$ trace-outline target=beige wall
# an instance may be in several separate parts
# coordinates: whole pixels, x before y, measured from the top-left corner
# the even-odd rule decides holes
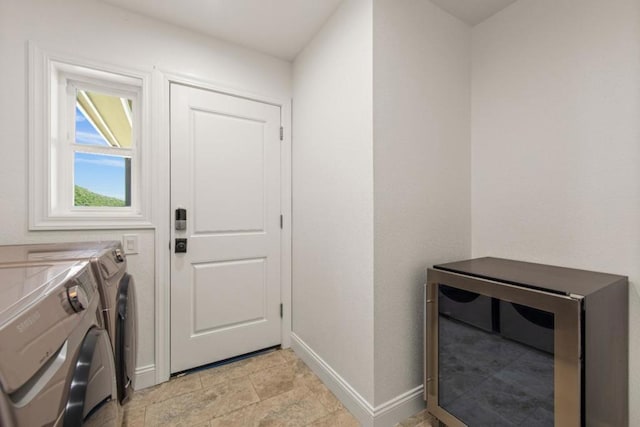
[[[637,0],[521,0],[473,29],[472,134],[472,244],[474,256],[497,256],[622,274],[630,276],[630,425],[640,425],[640,328],[640,298],[638,291],[640,280],[640,4]]]
[[[374,415],[376,425],[407,417],[422,408],[422,288],[427,264],[470,256],[470,28],[428,2],[415,0],[389,1],[352,0],[344,3],[294,62],[293,143],[293,332],[344,381],[351,399],[364,398],[363,406]],[[364,414],[360,421],[373,422]],[[410,403],[399,398],[408,394]]]
[[[373,173],[372,148],[372,0],[346,0],[293,63],[293,172],[293,332],[363,397],[370,403],[373,399]]]
[[[470,30],[468,26],[425,0],[380,0],[374,2],[374,52],[373,57],[374,129],[375,307],[375,404],[380,405],[422,385],[423,357],[423,285],[426,281],[426,267],[446,261],[468,258],[470,253]]]

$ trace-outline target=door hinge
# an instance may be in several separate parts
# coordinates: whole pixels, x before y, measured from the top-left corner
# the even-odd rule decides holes
[[[280,228],[283,229],[283,215],[280,215]]]
[[[280,128],[280,140],[283,141],[284,136],[284,132],[283,127],[282,125]]]
[[[283,318],[283,305],[281,302],[280,307],[280,318]]]

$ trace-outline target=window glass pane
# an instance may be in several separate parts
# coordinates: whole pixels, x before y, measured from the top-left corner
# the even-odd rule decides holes
[[[76,106],[75,117],[76,124],[75,143],[83,145],[88,145],[109,146],[109,145],[102,135],[98,132],[78,106]]]
[[[131,161],[128,157],[76,152],[74,156],[74,206],[115,207],[131,206],[131,188],[130,183]]]
[[[132,148],[132,100],[111,95],[90,91],[77,90],[76,99],[76,126],[75,143],[85,145],[95,145],[128,148]]]

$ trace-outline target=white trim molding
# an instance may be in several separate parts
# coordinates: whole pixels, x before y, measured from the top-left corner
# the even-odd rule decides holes
[[[281,125],[283,128],[283,138],[281,142],[281,213],[283,216],[283,222],[281,234],[281,302],[284,308],[282,319],[281,346],[288,349],[291,345],[292,317],[292,180],[291,176],[292,172],[292,148],[291,115],[291,100],[280,101],[281,113]]]
[[[153,228],[150,192],[143,190],[150,188],[153,150],[150,137],[150,103],[151,72],[135,69],[128,69],[96,61],[43,49],[29,42],[29,131],[29,230],[80,229],[134,229]],[[121,155],[126,152],[132,160],[131,189],[132,199],[130,207],[100,207],[82,208],[73,206],[73,182],[71,168],[71,157],[73,150],[69,144],[69,136],[73,128],[73,117],[68,115],[75,105],[75,95],[68,94],[73,82],[135,99],[135,124],[133,128],[133,144],[130,149],[120,150],[113,148],[100,154],[117,153]],[[85,150],[98,153],[98,148],[87,146]]]
[[[153,74],[153,88],[152,137],[157,143],[158,151],[162,155],[157,156],[155,165],[158,169],[156,174],[159,190],[153,206],[159,224],[166,224],[156,228],[155,275],[155,346],[154,357],[156,368],[155,372],[156,376],[155,381],[157,385],[170,379],[170,237],[170,167],[170,129],[169,82],[164,74],[156,69]]]
[[[135,369],[135,373],[134,390],[139,390],[153,386],[156,384],[156,372],[155,364],[152,364],[144,366],[138,367]]]
[[[364,427],[385,427],[392,426],[419,412],[425,408],[423,397],[424,386],[421,385],[375,407],[364,398],[343,378],[299,337],[292,331],[291,336],[291,347],[295,352],[312,370],[358,420]]]
[[[421,385],[400,395],[392,399],[373,408],[374,427],[380,427],[393,426],[399,422],[404,420],[412,416],[425,409],[424,394],[424,387]]]

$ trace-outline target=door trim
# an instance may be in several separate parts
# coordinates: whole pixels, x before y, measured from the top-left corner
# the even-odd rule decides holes
[[[168,381],[170,376],[170,277],[171,251],[169,247],[171,237],[170,172],[170,83],[176,83],[279,106],[281,110],[281,124],[284,129],[281,144],[281,212],[284,218],[281,234],[281,280],[280,287],[283,312],[281,327],[282,348],[288,348],[291,344],[291,297],[292,291],[291,278],[292,248],[291,193],[291,99],[276,98],[253,93],[219,83],[202,80],[177,73],[155,69],[154,74],[154,94],[158,94],[158,99],[153,99],[153,130],[152,140],[157,141],[160,154],[156,160],[159,173],[157,177],[162,190],[153,204],[154,222],[160,225],[156,228],[155,281],[155,378],[156,384]]]

